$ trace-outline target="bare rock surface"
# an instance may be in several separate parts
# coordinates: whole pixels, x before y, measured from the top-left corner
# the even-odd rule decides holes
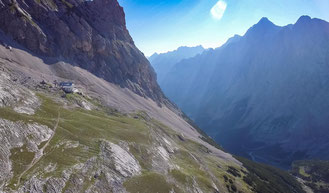
[[[63,1],[55,0],[43,0],[39,1],[23,0],[0,0],[0,28],[13,39],[33,53],[42,56],[60,58],[69,61],[73,64],[89,71],[101,78],[129,89],[143,97],[148,97],[159,103],[169,103],[162,93],[156,81],[156,76],[148,61],[145,57],[136,47],[126,28],[125,17],[123,9],[116,0],[95,0],[91,1],[79,0],[67,0]]]
[[[34,93],[29,90],[24,88],[17,84],[12,84],[14,83],[10,80],[11,78],[8,74],[2,71],[2,73],[0,70],[0,107],[3,107],[8,106],[13,107],[14,111],[21,113],[32,115],[38,107],[40,103],[38,99]]]
[[[111,161],[114,166],[115,170],[121,174],[122,176],[127,177],[137,175],[141,173],[141,168],[137,160],[128,152],[119,146],[115,144],[108,142],[103,142],[101,146],[102,153],[102,157],[113,160]]]
[[[10,159],[11,153],[12,148],[21,148],[21,151],[27,151],[35,154],[39,150],[38,146],[43,142],[48,140],[51,136],[53,131],[46,126],[41,125],[37,124],[26,124],[20,121],[18,122],[14,122],[4,119],[0,119],[0,148],[1,152],[0,173],[1,173],[0,178],[0,188],[3,187],[7,180],[12,177],[12,163]]]
[[[25,182],[18,192],[23,192],[39,193],[44,192],[45,188],[49,192],[55,193],[62,192],[64,188],[69,192],[83,192],[85,182],[92,180],[96,182],[86,189],[85,192],[119,192],[126,193],[125,189],[123,185],[124,180],[130,177],[141,174],[141,168],[134,156],[119,146],[113,143],[107,141],[103,141],[100,147],[100,154],[96,157],[92,157],[84,163],[77,164],[63,171],[60,177],[55,177],[41,178],[37,175],[33,175],[30,179]],[[45,168],[49,169],[56,166],[50,165]]]

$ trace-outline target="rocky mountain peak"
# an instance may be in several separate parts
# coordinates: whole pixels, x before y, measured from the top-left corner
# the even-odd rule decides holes
[[[258,23],[253,26],[252,28],[257,29],[261,29],[265,30],[266,29],[270,29],[276,26],[273,22],[272,22],[266,17],[264,17],[260,19]]]
[[[194,47],[182,46],[177,49],[177,51],[184,51],[192,49],[198,50],[196,49],[200,50],[204,50],[204,48],[200,45]]]
[[[156,76],[144,54],[137,49],[126,27],[125,16],[123,9],[116,0],[95,0],[91,1],[79,0],[42,0],[38,1],[22,0],[0,0],[0,29],[14,40],[26,48],[32,53],[45,58],[53,58],[57,60],[64,60],[72,64],[83,68],[108,81],[127,88],[144,97],[148,97],[159,103],[164,103],[167,101],[156,82]]]
[[[125,18],[125,14],[122,7],[119,4],[116,0],[93,0],[95,1],[91,1],[84,3],[87,7],[86,9],[91,11],[87,12],[86,19],[87,18],[90,24],[102,34],[102,36],[109,38],[113,38],[111,36],[113,28],[113,26],[108,24],[113,24],[115,25],[122,26],[124,29],[126,25]],[[131,43],[133,44],[132,38],[129,36],[122,36],[122,37],[117,34],[116,33],[116,38],[118,38],[124,40],[128,40],[130,44]],[[104,25],[104,23],[105,23],[109,25]]]
[[[276,31],[279,27],[277,26],[273,23],[266,17],[262,17],[259,22],[251,27],[248,31],[247,30],[246,36],[259,36]]]
[[[266,17],[262,17],[258,23],[259,24],[274,24]]]
[[[297,20],[296,24],[305,24],[311,21],[312,20],[310,16],[304,15],[302,16]]]

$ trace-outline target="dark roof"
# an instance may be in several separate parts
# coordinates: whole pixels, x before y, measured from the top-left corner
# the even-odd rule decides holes
[[[61,81],[60,86],[72,86],[74,84],[71,82],[62,82]]]

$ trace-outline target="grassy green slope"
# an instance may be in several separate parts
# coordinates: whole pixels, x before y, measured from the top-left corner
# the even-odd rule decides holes
[[[250,192],[250,188],[242,179],[246,172],[243,168],[233,163],[228,162],[212,155],[206,147],[183,137],[179,134],[159,122],[148,117],[145,113],[141,112],[126,115],[104,108],[99,105],[97,110],[90,111],[74,107],[70,107],[70,104],[76,96],[72,94],[65,99],[61,99],[43,94],[38,94],[39,98],[42,99],[42,104],[35,115],[28,115],[16,113],[11,108],[2,108],[0,112],[0,118],[6,119],[12,121],[22,121],[26,123],[39,123],[47,126],[52,129],[56,122],[59,113],[60,114],[58,127],[54,136],[46,148],[42,157],[33,167],[28,170],[21,176],[22,172],[26,170],[28,165],[34,157],[34,153],[24,150],[20,150],[23,148],[12,149],[12,158],[14,176],[8,184],[7,189],[17,189],[17,183],[19,180],[21,185],[33,176],[41,178],[56,177],[60,177],[66,169],[71,168],[80,163],[84,163],[92,157],[100,155],[100,144],[103,139],[117,144],[121,142],[126,142],[129,146],[130,151],[139,162],[142,168],[142,174],[128,179],[123,185],[132,193],[136,192],[168,192],[168,190],[175,190],[175,192],[191,192],[192,189],[199,189],[204,192]],[[174,150],[170,155],[168,162],[174,167],[163,173],[159,172],[153,165],[155,161],[150,151],[151,148],[159,144],[158,137],[167,139],[175,143]],[[95,179],[84,181],[86,190],[91,185],[95,183]],[[235,176],[228,172],[228,168],[235,168],[240,175]],[[56,169],[52,171],[45,171],[45,168],[51,164],[56,164]],[[77,148],[66,147],[72,142],[80,144]],[[68,103],[68,107],[64,107],[64,103]],[[152,183],[156,177],[156,182]],[[42,148],[43,144],[38,148]]]
[[[289,192],[300,193],[304,192],[300,183],[298,183],[295,177],[291,175],[286,171],[270,166],[263,164],[254,162],[242,157],[237,157],[238,160],[241,161],[246,168],[249,172],[243,179],[246,183],[253,187],[253,191],[259,193],[284,193]]]
[[[21,121],[28,123],[38,123],[53,128],[60,114],[56,132],[46,148],[42,157],[34,166],[27,170],[27,165],[31,163],[35,155],[24,147],[11,149],[11,159],[13,163],[13,171],[14,177],[8,182],[7,190],[18,190],[17,183],[24,184],[32,175],[40,178],[61,177],[66,169],[72,168],[80,163],[84,163],[92,157],[98,157],[100,153],[100,144],[104,140],[117,144],[124,142],[129,145],[129,150],[138,161],[142,168],[142,174],[126,179],[123,185],[129,192],[134,193],[142,192],[147,193],[159,192],[164,193],[173,190],[177,193],[182,192],[191,192],[198,189],[204,192],[248,192],[271,193],[295,193],[304,192],[296,179],[287,172],[242,158],[236,158],[243,163],[243,167],[216,157],[204,146],[185,138],[171,129],[156,120],[150,118],[147,114],[140,112],[129,114],[122,114],[112,109],[104,108],[96,102],[88,99],[92,103],[98,108],[94,110],[85,110],[72,105],[82,99],[80,95],[68,95],[64,100],[57,96],[51,96],[44,94],[37,94],[43,103],[35,115],[19,114],[9,108],[1,108],[0,117],[14,122]],[[175,145],[167,161],[171,166],[164,172],[154,166],[157,161],[151,151],[152,147],[161,145],[160,138],[164,138]],[[89,178],[84,179],[84,190],[105,177],[100,175],[99,179]],[[44,170],[51,164],[56,164],[56,169],[50,171]],[[65,186],[70,188],[70,180]],[[73,144],[77,144],[77,147],[69,147]],[[43,148],[44,142],[38,148]]]
[[[304,180],[305,184],[314,190],[314,192],[321,193],[325,193],[329,192],[329,161],[312,160],[308,160],[306,161],[297,161],[293,163],[292,170],[292,174],[293,174]]]

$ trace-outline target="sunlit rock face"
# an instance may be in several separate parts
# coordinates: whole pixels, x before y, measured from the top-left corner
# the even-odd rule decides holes
[[[1,155],[0,154],[1,160],[0,169],[1,173],[0,180],[0,187],[3,187],[6,181],[7,181],[13,177],[13,161],[9,158],[12,158],[16,152],[13,150],[19,149],[19,151],[26,154],[30,154],[33,156],[38,154],[42,154],[44,152],[39,152],[38,146],[43,142],[48,140],[51,136],[53,132],[51,129],[46,126],[34,123],[32,124],[26,124],[22,122],[14,122],[4,119],[0,119],[0,139],[1,143],[0,147]]]
[[[11,81],[12,76],[11,78],[7,73],[4,72],[0,72],[0,107],[12,107],[16,112],[30,115],[34,114],[36,109],[40,106],[40,102],[34,93],[27,89],[23,87],[18,83],[13,83],[13,81]]]
[[[285,167],[290,165],[291,160],[310,158],[329,158],[328,144],[329,134],[328,128],[329,122],[329,92],[328,88],[329,80],[329,24],[321,20],[303,16],[293,25],[281,27],[275,25],[265,18],[255,25],[242,37],[237,36],[231,39],[223,46],[217,49],[207,51],[197,57],[181,61],[169,74],[162,86],[166,95],[171,99],[213,137],[228,150],[234,153],[247,156],[255,160]]]
[[[68,61],[93,73],[99,77],[111,82],[130,89],[141,96],[148,97],[159,103],[166,103],[166,100],[156,82],[156,76],[148,61],[140,51],[136,47],[126,28],[125,17],[123,9],[116,0],[96,0],[92,1],[78,0],[67,0],[63,1],[51,0],[32,1],[22,0],[0,0],[0,29],[19,43],[35,54],[45,57],[54,57],[58,60],[63,60]],[[49,63],[55,63],[52,59]]]

